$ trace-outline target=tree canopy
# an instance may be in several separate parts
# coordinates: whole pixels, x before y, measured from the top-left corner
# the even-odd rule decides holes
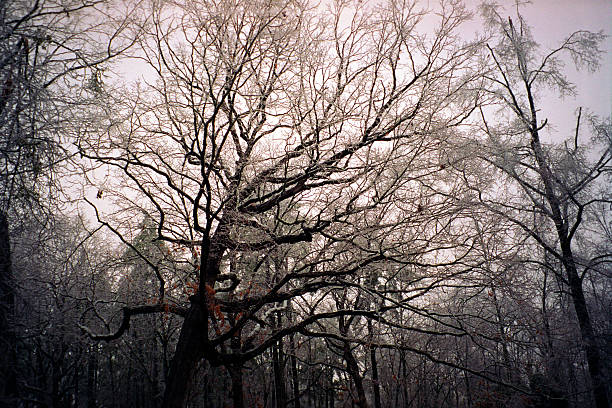
[[[428,4],[418,1],[366,1],[236,0],[104,2],[46,2],[3,6],[7,52],[0,68],[3,184],[0,271],[2,342],[8,346],[0,382],[1,400],[10,406],[268,407],[390,406],[531,407],[609,406],[610,334],[611,191],[612,129],[609,122],[578,106],[574,125],[561,140],[550,140],[542,107],[548,97],[579,92],[565,76],[564,62],[593,71],[599,67],[605,34],[577,30],[549,51],[538,45],[518,4],[508,10],[489,2],[473,9],[457,0]],[[468,33],[472,21],[480,23],[481,33]]]

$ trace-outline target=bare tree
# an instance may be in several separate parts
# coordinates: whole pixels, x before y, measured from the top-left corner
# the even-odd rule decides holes
[[[64,145],[68,131],[69,111],[79,104],[85,103],[84,90],[96,86],[103,65],[131,45],[125,35],[125,26],[112,25],[107,1],[77,1],[67,0],[30,2],[17,0],[0,3],[0,240],[3,246],[0,255],[0,309],[1,341],[9,352],[2,355],[9,361],[3,361],[0,382],[0,394],[9,401],[15,402],[19,392],[14,357],[17,338],[11,327],[10,321],[17,295],[11,265],[9,236],[14,224],[23,223],[27,225],[32,217],[39,217],[40,224],[45,224],[57,192],[57,185],[54,170],[69,154]],[[99,15],[108,16],[104,25],[100,24]]]
[[[134,208],[156,221],[157,236],[191,264],[191,272],[181,277],[150,265],[158,280],[158,304],[123,308],[123,323],[117,332],[93,337],[99,339],[116,339],[128,327],[131,316],[182,307],[186,299],[169,282],[193,286],[166,389],[164,407],[184,406],[192,378],[201,360],[234,369],[233,382],[241,382],[239,367],[289,334],[305,330],[310,325],[340,316],[373,315],[371,310],[327,309],[331,288],[351,284],[361,291],[366,280],[357,279],[371,265],[386,262],[442,269],[469,253],[471,237],[462,237],[451,222],[457,213],[449,207],[456,185],[448,182],[442,192],[429,188],[440,170],[440,141],[451,136],[450,129],[461,124],[479,102],[475,94],[467,92],[479,72],[473,61],[478,47],[461,41],[455,31],[470,15],[458,2],[442,2],[436,29],[417,36],[426,13],[411,2],[390,2],[377,5],[337,1],[323,9],[300,1],[215,2],[151,4],[141,24],[148,34],[142,39],[138,56],[152,75],[126,100],[104,100],[115,108],[102,132],[88,129],[79,143],[79,152],[94,163],[107,165],[112,176],[104,179],[89,173],[99,189],[98,200],[115,200],[114,215],[97,208],[99,220],[130,246],[129,230],[137,230]],[[316,303],[311,315],[301,315],[276,328],[269,319],[295,299],[295,305]],[[415,290],[423,294],[443,280],[433,277]],[[286,265],[271,263],[270,252],[281,252]],[[242,404],[239,384],[234,384],[234,404]],[[364,231],[374,238],[369,243],[360,237]],[[413,297],[407,296],[399,302],[408,303]]]
[[[492,69],[486,73],[493,107],[481,110],[481,125],[484,135],[482,140],[469,142],[477,145],[487,168],[496,168],[512,185],[507,188],[500,199],[496,193],[471,183],[479,199],[488,209],[517,225],[551,257],[557,261],[564,271],[554,270],[555,275],[569,291],[579,325],[582,342],[588,364],[596,407],[609,407],[604,372],[592,316],[589,311],[584,286],[592,274],[605,273],[605,264],[610,262],[610,251],[587,250],[576,256],[583,235],[589,235],[588,220],[602,203],[609,204],[611,197],[605,185],[609,173],[612,156],[610,148],[610,127],[608,122],[594,119],[592,129],[592,147],[580,142],[582,119],[579,109],[575,131],[566,131],[567,139],[565,143],[547,144],[542,141],[548,125],[546,118],[541,121],[538,103],[543,92],[551,88],[564,95],[575,91],[561,71],[563,54],[573,59],[577,66],[592,70],[598,67],[601,52],[599,45],[604,37],[602,33],[579,31],[572,34],[554,50],[541,54],[521,14],[517,12],[516,21],[501,16],[499,9],[486,3],[483,10],[489,26],[497,30],[496,43],[487,47]],[[493,118],[492,111],[498,107],[506,113]]]

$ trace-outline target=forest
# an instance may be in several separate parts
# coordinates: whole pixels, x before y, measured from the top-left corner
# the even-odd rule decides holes
[[[540,44],[525,14],[532,5],[522,1],[396,0],[5,0],[0,5],[0,405],[7,408],[184,407],[330,408],[334,407],[609,408],[612,391],[612,120],[597,106],[575,106],[561,113],[566,122],[549,120],[549,112],[581,92],[569,73],[587,76],[603,68],[607,37],[603,31],[568,31],[552,46]]]

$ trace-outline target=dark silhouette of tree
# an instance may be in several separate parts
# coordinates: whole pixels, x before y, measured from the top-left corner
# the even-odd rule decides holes
[[[0,406],[59,407],[336,407],[607,407],[610,331],[610,123],[579,107],[575,126],[561,142],[550,143],[542,102],[551,89],[569,95],[575,90],[562,73],[564,57],[590,69],[598,65],[602,35],[579,30],[550,52],[539,49],[519,12],[509,17],[496,5],[482,4],[483,38],[468,39],[462,24],[473,16],[460,0],[426,2],[337,0],[320,4],[304,0],[125,2],[58,0],[29,3],[20,0],[0,4],[0,187]]]
[[[610,259],[609,251],[585,251],[584,256],[578,255],[581,236],[589,230],[588,221],[601,203],[612,203],[607,185],[612,155],[610,148],[610,124],[592,117],[593,141],[598,150],[580,143],[581,110],[579,110],[575,130],[563,145],[545,144],[543,140],[548,121],[540,119],[539,96],[543,89],[551,88],[563,95],[576,91],[560,69],[560,56],[565,53],[580,67],[592,70],[598,67],[601,52],[599,45],[604,38],[603,34],[580,31],[573,33],[557,48],[547,53],[540,53],[526,23],[520,13],[516,23],[501,17],[495,6],[485,5],[484,9],[488,24],[497,30],[496,43],[487,47],[493,69],[484,76],[490,82],[491,103],[498,103],[506,109],[507,114],[498,120],[493,120],[486,109],[481,110],[484,139],[476,144],[482,153],[480,157],[510,180],[518,193],[509,192],[503,201],[496,197],[488,197],[479,186],[473,186],[483,205],[517,225],[546,251],[546,256],[557,260],[559,268],[554,271],[555,276],[569,292],[579,326],[582,343],[589,369],[596,407],[609,407],[607,384],[592,315],[589,310],[584,287],[591,273],[601,273]]]
[[[112,170],[103,197],[125,198],[116,219],[98,212],[99,220],[127,243],[134,203],[157,223],[157,238],[192,259],[194,294],[176,305],[188,308],[170,370],[163,407],[183,407],[200,360],[230,369],[235,406],[243,405],[241,366],[271,347],[278,351],[281,340],[320,321],[355,315],[373,316],[374,310],[326,310],[324,298],[307,314],[275,326],[272,316],[316,296],[330,297],[330,287],[350,285],[363,291],[364,281],[356,278],[371,265],[386,262],[440,268],[454,263],[470,251],[470,238],[447,233],[456,214],[446,196],[427,189],[439,168],[438,146],[475,108],[478,97],[463,91],[480,74],[472,59],[478,49],[473,43],[461,44],[453,34],[469,14],[460,4],[450,3],[440,11],[438,30],[425,37],[411,36],[423,19],[416,5],[406,8],[394,3],[376,6],[338,2],[327,12],[295,1],[249,4],[228,1],[195,6],[187,2],[165,7],[155,4],[142,27],[148,34],[141,39],[139,55],[156,79],[132,93],[129,100],[105,100],[105,106],[116,106],[104,133],[89,131],[79,143],[80,154]],[[168,279],[158,273],[159,304],[123,308],[123,324],[113,333],[93,336],[97,339],[116,339],[125,331],[132,315],[161,311],[176,304],[167,298]],[[270,252],[281,251],[286,262],[283,267],[270,262]],[[437,277],[414,293],[421,296],[444,279]],[[436,250],[447,252],[443,262],[435,261]],[[374,237],[368,244],[360,236],[360,230]],[[444,194],[456,194],[451,185]],[[406,241],[420,234],[414,243]]]
[[[54,203],[58,195],[57,166],[71,154],[65,148],[66,137],[69,132],[70,110],[87,102],[83,96],[87,78],[99,79],[102,65],[129,47],[130,43],[124,36],[124,27],[114,25],[109,17],[103,27],[91,20],[92,12],[103,13],[104,1],[25,1],[17,0],[1,2],[0,8],[0,240],[2,249],[0,253],[0,342],[7,351],[0,363],[0,396],[2,403],[15,404],[21,392],[20,373],[17,372],[16,349],[19,339],[12,322],[16,299],[18,295],[11,265],[10,232],[27,224],[34,218],[44,226],[55,210]],[[96,82],[89,79],[90,88]]]

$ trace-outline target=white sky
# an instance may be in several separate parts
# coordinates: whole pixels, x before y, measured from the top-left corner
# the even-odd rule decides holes
[[[578,30],[598,31],[603,30],[605,34],[612,36],[612,0],[533,0],[531,4],[523,8],[523,14],[532,28],[535,40],[539,42],[543,49],[549,49],[556,46],[571,33]],[[552,134],[557,139],[566,139],[574,130],[575,126],[576,110],[581,106],[599,115],[606,117],[612,115],[612,37],[608,37],[602,48],[608,52],[603,58],[600,70],[596,73],[592,74],[586,71],[577,72],[569,62],[566,66],[566,72],[569,79],[575,84],[578,94],[574,97],[567,97],[563,100],[553,95],[544,101],[541,119],[548,118],[557,130]],[[514,0],[498,0],[499,4],[511,6]],[[475,0],[469,0],[470,5],[480,3]]]
[[[541,44],[543,50],[554,48],[571,33],[578,30],[603,31],[608,35],[612,35],[612,0],[531,0],[531,3],[522,8],[522,12],[532,29],[535,40]],[[601,68],[597,73],[577,72],[569,62],[566,66],[566,73],[571,82],[575,83],[578,94],[574,97],[566,97],[562,100],[554,94],[542,101],[541,119],[547,118],[553,127],[553,137],[557,140],[565,139],[574,131],[576,112],[579,106],[601,116],[612,116],[612,37],[609,37],[603,46],[607,53],[603,58]],[[133,60],[121,69],[124,76],[128,81],[139,79],[146,70]],[[505,6],[509,15],[514,14],[515,0],[496,0],[499,5]],[[476,10],[482,0],[464,0],[469,8]],[[466,25],[467,30],[479,30],[480,26],[477,20]],[[424,5],[436,3],[438,0],[416,0]]]
[[[545,50],[555,47],[572,32],[583,29],[594,31],[604,30],[605,34],[612,35],[612,0],[533,0],[532,4],[523,8],[522,12],[533,31],[534,37]],[[602,66],[599,72],[593,74],[586,72],[576,72],[569,63],[566,68],[569,79],[576,84],[578,95],[574,97],[567,97],[562,100],[554,95],[542,101],[540,119],[548,118],[553,127],[552,138],[558,141],[572,136],[575,126],[576,110],[580,106],[602,116],[612,116],[612,37],[607,39],[603,47],[607,52],[602,61]],[[128,81],[135,80],[142,77],[144,70],[133,61],[119,69]],[[506,6],[509,14],[514,12],[513,5],[515,0],[497,0],[499,4]],[[475,9],[481,0],[465,0],[468,6]],[[96,189],[92,189],[88,197],[98,204],[103,204],[95,199]],[[468,25],[470,29],[479,30],[478,22]],[[582,142],[588,141],[586,132],[582,132]],[[418,0],[425,2],[436,2],[436,0]],[[89,212],[90,208],[82,208],[85,212]]]

